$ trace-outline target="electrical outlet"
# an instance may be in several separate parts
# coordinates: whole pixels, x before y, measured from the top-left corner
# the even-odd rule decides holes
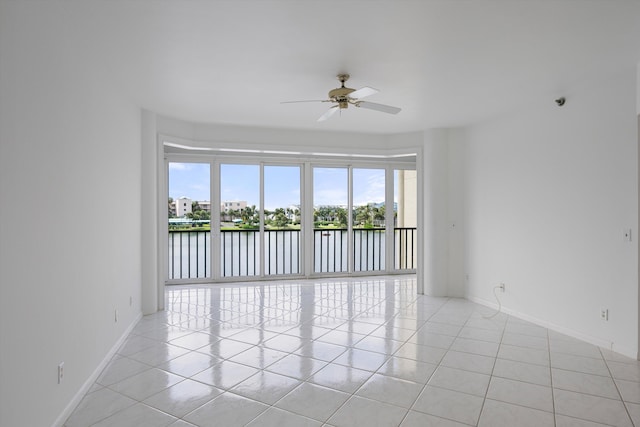
[[[602,320],[607,321],[608,321],[608,318],[609,314],[608,309],[604,308],[601,310],[600,316]]]
[[[629,242],[633,241],[632,240],[632,231],[630,228],[624,230],[623,235],[624,241]]]
[[[132,306],[133,300],[132,296],[130,296],[129,303],[130,306]]]
[[[503,292],[505,292],[505,285],[504,283],[500,283],[499,287],[501,292],[505,293]]]
[[[114,311],[114,322],[116,322],[117,324],[118,320],[118,311],[116,308]]]
[[[58,384],[61,384],[64,377],[64,362],[61,362],[58,366]]]

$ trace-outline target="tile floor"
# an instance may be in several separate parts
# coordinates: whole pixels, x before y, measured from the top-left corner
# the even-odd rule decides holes
[[[386,277],[270,282],[258,284],[178,286],[166,288],[166,311],[144,317],[67,421],[65,427],[190,426],[331,427],[526,426],[640,426],[640,363],[622,356],[504,314],[487,319],[494,311],[463,299],[417,296],[415,275]]]

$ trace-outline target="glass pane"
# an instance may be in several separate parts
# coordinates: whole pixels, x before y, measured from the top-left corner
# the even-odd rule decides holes
[[[417,176],[415,170],[394,170],[394,202],[395,206],[394,251],[395,269],[415,269],[417,260]]]
[[[221,214],[221,277],[244,276],[252,276],[260,274],[259,208],[260,204],[260,170],[258,165],[244,165],[222,164],[220,168]]]
[[[210,215],[211,211],[210,194],[210,165],[206,163],[183,163],[169,162],[168,228],[169,232],[168,263],[168,279],[202,278],[211,277],[211,267],[209,263],[211,250],[210,231]]]
[[[344,272],[348,271],[347,245],[348,241],[348,218],[347,214],[348,202],[348,168],[313,168],[313,175],[314,234],[314,272]]]
[[[264,166],[265,228],[265,274],[300,274],[300,224],[301,220],[300,203],[300,166]]]
[[[354,247],[354,271],[372,271],[385,269],[385,169],[359,169],[353,168],[353,208],[352,212]]]

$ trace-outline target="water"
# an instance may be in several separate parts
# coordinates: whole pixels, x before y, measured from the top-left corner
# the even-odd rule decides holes
[[[183,232],[169,232],[169,279],[211,277],[210,255],[211,251],[210,232]],[[261,261],[259,232],[255,230],[245,231],[221,231],[220,272],[221,277],[255,276],[260,274]],[[298,274],[302,272],[300,251],[302,243],[300,230],[269,230],[264,233],[265,255],[265,275],[277,275]],[[314,245],[313,264],[314,272],[348,272],[348,231],[340,229],[328,229],[314,231]],[[354,229],[354,248],[353,271],[372,271],[385,270],[385,232],[380,229]]]

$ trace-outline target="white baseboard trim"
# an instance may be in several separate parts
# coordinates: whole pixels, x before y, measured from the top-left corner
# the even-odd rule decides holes
[[[130,325],[119,338],[93,372],[74,396],[64,410],[57,418],[52,426],[53,427],[62,427],[65,422],[75,409],[88,391],[93,385],[99,376],[136,325],[142,317],[142,313],[139,313]]]
[[[610,341],[605,340],[582,333],[569,328],[564,327],[545,320],[534,317],[506,307],[502,306],[501,312],[535,324],[589,343],[605,349],[613,351],[636,360],[638,356],[634,350],[616,344]],[[468,300],[497,310],[499,305],[494,302],[468,295],[466,297]]]

